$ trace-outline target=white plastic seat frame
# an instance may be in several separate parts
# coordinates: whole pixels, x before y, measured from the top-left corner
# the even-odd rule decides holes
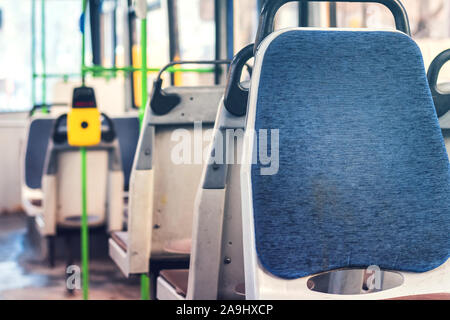
[[[194,148],[195,133],[210,137],[217,111],[217,107],[224,90],[221,86],[206,86],[202,87],[169,87],[163,90],[169,94],[176,94],[181,98],[179,104],[167,114],[159,115],[154,113],[150,105],[147,106],[131,175],[129,197],[128,230],[126,236],[121,237],[127,241],[121,246],[113,237],[109,241],[109,254],[125,276],[150,273],[150,262],[166,263],[189,260],[195,195],[200,181],[204,161],[202,156],[199,163],[192,158],[192,163],[174,163],[172,156],[175,148],[180,145],[180,134],[192,137],[188,147]],[[204,151],[209,143],[208,139],[197,142]]]
[[[209,158],[203,170],[201,182],[198,188],[195,205],[192,235],[192,247],[186,298],[182,296],[160,275],[157,280],[157,299],[162,300],[235,300],[244,299],[246,295],[242,291],[244,284],[244,275],[242,245],[242,225],[239,182],[240,161],[244,132],[245,116],[235,116],[228,112],[221,99],[213,133],[213,141],[210,146]]]
[[[81,224],[81,156],[78,148],[70,146],[66,143],[62,144],[56,144],[50,140],[48,147],[42,180],[43,204],[42,214],[36,215],[36,223],[41,236],[52,236],[57,234],[58,228],[79,228]],[[118,141],[115,139],[111,142],[102,142],[98,145],[87,148],[87,193],[88,225],[92,227],[105,225],[108,232],[116,231],[123,229],[123,196],[124,176],[121,161]]]

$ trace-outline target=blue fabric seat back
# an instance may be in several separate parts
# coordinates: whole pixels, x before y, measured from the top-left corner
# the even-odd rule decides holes
[[[54,119],[48,118],[49,119],[42,118],[44,119],[35,119],[30,124],[28,136],[27,147],[25,157],[25,182],[28,188],[35,189],[40,189],[45,160],[47,149],[53,126]]]
[[[408,36],[398,32],[301,30],[297,29],[280,33],[267,47],[262,63],[257,94],[255,129],[279,129],[279,172],[274,175],[261,175],[261,163],[252,165],[252,186],[256,249],[260,263],[271,273],[281,278],[292,279],[344,267],[365,267],[373,265],[392,270],[422,272],[438,267],[450,257],[450,186],[449,163],[427,81],[420,49]],[[273,147],[269,136],[269,151]]]
[[[47,119],[36,119],[31,122],[29,129],[25,162],[25,182],[28,187],[32,189],[40,189],[45,162],[46,153],[53,127],[54,119],[49,118]],[[112,118],[119,142],[122,164],[124,175],[124,190],[129,191],[129,182],[135,153],[139,137],[139,119],[136,117],[125,117],[123,118]]]
[[[124,190],[127,191],[129,190],[129,182],[135,154],[139,137],[140,126],[138,117],[128,117],[126,118],[113,118],[114,126],[118,137],[121,154],[121,157],[124,175]]]

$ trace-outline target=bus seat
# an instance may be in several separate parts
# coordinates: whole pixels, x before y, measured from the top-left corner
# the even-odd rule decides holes
[[[239,178],[240,167],[239,163],[225,162],[218,164],[212,162],[213,155],[224,141],[223,149],[225,153],[233,147],[233,152],[228,151],[227,156],[235,156],[242,150],[243,132],[245,117],[235,117],[226,110],[222,100],[219,108],[213,135],[214,143],[211,147],[210,157],[204,169],[197,193],[194,210],[192,233],[192,246],[189,269],[175,271],[179,274],[183,272],[183,277],[172,276],[173,270],[162,270],[158,282],[157,298],[161,300],[186,298],[190,300],[241,299],[235,289],[238,284],[244,282],[244,275],[242,249],[242,227],[240,201]],[[179,287],[186,287],[186,291],[180,292]],[[171,296],[175,293],[182,296],[175,298]],[[230,134],[227,139],[226,131],[231,129]]]
[[[49,236],[56,235],[58,228],[80,228],[82,211],[81,204],[81,155],[79,149],[68,145],[67,140],[58,142],[55,136],[65,130],[65,122],[56,120],[54,124],[53,133],[48,145],[42,181],[43,199],[43,211],[41,215],[36,216],[36,223],[42,236]],[[103,141],[99,144],[91,147],[87,147],[87,193],[88,225],[92,227],[106,225],[108,231],[121,230],[123,226],[123,197],[124,175],[122,169],[117,135],[112,141]],[[110,126],[108,130],[115,131]]]
[[[32,119],[29,123],[24,153],[24,162],[22,172],[22,203],[26,213],[30,216],[35,216],[42,213],[42,179],[47,148],[55,118],[39,116]],[[124,116],[112,118],[119,142],[124,178],[124,191],[127,192],[129,188],[129,179],[135,152],[139,135],[139,120],[137,116]]]
[[[115,236],[109,239],[109,254],[127,278],[130,274],[149,273],[150,260],[156,263],[173,263],[177,266],[187,266],[189,259],[191,234],[195,195],[202,174],[203,156],[197,164],[192,151],[192,158],[180,163],[172,159],[174,151],[180,144],[180,133],[192,138],[187,144],[192,148],[196,142],[203,151],[209,143],[208,139],[202,139],[198,142],[195,141],[194,128],[199,128],[202,136],[208,136],[213,127],[219,101],[224,89],[220,86],[206,87],[169,87],[164,89],[164,95],[176,95],[180,100],[171,110],[163,114],[155,113],[150,102],[145,115],[131,174],[129,196],[128,233],[126,237],[126,249],[119,245]]]
[[[194,212],[192,236],[192,248],[189,269],[173,271],[169,270],[162,270],[158,279],[157,298],[161,300],[167,299],[212,300],[219,299],[234,300],[246,298],[243,287],[244,281],[244,274],[242,244],[242,227],[240,191],[240,162],[244,132],[247,101],[247,90],[243,89],[246,84],[240,84],[242,70],[246,63],[253,55],[253,45],[249,45],[238,53],[231,63],[225,96],[220,102],[216,118],[213,134],[213,142],[209,148],[209,158],[204,166],[201,180],[197,192]],[[238,105],[242,110],[237,115],[232,113],[227,109],[236,110]],[[234,98],[241,95],[234,90],[237,89],[244,97],[242,101]]]
[[[30,216],[34,216],[42,212],[42,184],[41,186],[42,174],[44,167],[45,157],[49,140],[51,135],[54,119],[47,117],[39,117],[32,120],[28,126],[24,155],[24,162],[22,165],[22,183],[21,192],[22,204],[26,212]]]
[[[413,40],[404,33],[391,31],[310,29],[294,28],[269,34],[257,49],[251,84],[243,151],[241,178],[245,279],[247,299],[384,299],[417,295],[450,293],[450,179],[449,162],[425,73],[421,52]],[[278,131],[279,140],[268,138],[268,145],[262,148],[279,154],[278,171],[270,171],[260,160],[252,165],[257,140],[261,151],[261,130]],[[365,288],[364,271],[372,268],[376,286]],[[319,290],[318,276],[328,275],[329,282]],[[383,276],[391,279],[386,287]],[[350,272],[359,268],[364,272]]]
[[[139,122],[139,118],[136,116],[127,116],[123,117],[116,117],[112,118],[117,135],[119,143],[124,176],[124,191],[129,192],[129,182],[135,154],[139,137],[140,126]]]

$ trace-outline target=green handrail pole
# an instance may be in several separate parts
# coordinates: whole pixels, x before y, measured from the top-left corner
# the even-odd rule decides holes
[[[31,63],[32,73],[31,94],[32,106],[33,108],[36,104],[36,65],[35,61],[36,55],[36,39],[35,35],[36,21],[36,0],[32,0],[31,5]]]
[[[141,105],[139,111],[139,117],[141,128],[144,118],[148,92],[147,91],[147,77],[148,75],[146,71],[147,69],[147,18],[141,20],[141,77],[142,81],[141,96]],[[141,300],[150,300],[150,280],[148,274],[142,274],[141,279]]]
[[[45,0],[41,0],[41,51],[42,73],[42,104],[43,108],[42,109],[42,113],[46,114],[48,113],[48,109],[46,105],[47,101],[46,100],[46,95],[47,91],[46,84],[47,86],[46,79],[46,36],[45,13]]]
[[[143,120],[145,113],[145,108],[147,100],[147,71],[146,73],[147,67],[147,18],[141,20],[141,82],[142,80],[141,104],[139,112],[139,116],[140,124],[142,125]]]
[[[146,274],[142,274],[141,277],[141,300],[150,300],[150,279],[148,275]]]
[[[86,38],[85,34],[86,22],[86,14],[87,0],[82,0],[82,11],[83,19],[82,21],[83,25],[81,26],[82,30],[82,43],[81,45],[82,49],[81,64],[81,68],[82,86],[85,86],[85,80],[86,74],[85,69],[86,65],[85,56],[85,46]]]
[[[77,73],[47,73],[46,76],[47,79],[52,78],[62,79],[71,78],[75,78],[73,77],[80,78],[81,76],[81,74]],[[35,73],[35,78],[38,78],[42,76],[41,74],[37,73]]]
[[[145,114],[145,110],[147,99],[147,56],[147,15],[148,9],[146,0],[139,0],[134,2],[134,8],[136,13],[136,17],[140,19],[141,23],[140,41],[141,63],[141,69],[140,67],[141,75],[141,105],[139,111],[139,119],[142,128],[143,119]],[[150,300],[150,280],[148,274],[141,274],[141,300]]]
[[[126,67],[114,67],[92,66],[85,66],[84,69],[85,73],[92,72],[90,73],[100,74],[103,72],[125,72],[129,73],[136,72],[142,72],[142,67],[137,68],[125,66]],[[183,68],[173,66],[166,69],[167,72],[175,73],[176,72],[185,72],[206,73],[210,73],[214,72],[214,68]],[[155,73],[159,72],[162,68],[146,68],[144,71],[148,73]],[[195,64],[195,62],[192,63]]]
[[[81,241],[82,273],[82,281],[83,299],[88,301],[89,283],[89,243],[87,207],[87,155],[85,146],[80,148],[81,158],[81,166],[82,202],[81,237]]]
[[[82,207],[81,232],[81,247],[82,269],[82,278],[83,300],[89,300],[89,232],[88,225],[87,202],[87,152],[85,147],[80,147],[81,159],[81,175]],[[82,0],[82,12],[83,16],[82,35],[82,58],[81,64],[82,86],[86,85],[85,84],[85,26],[86,16],[85,18],[87,0]]]

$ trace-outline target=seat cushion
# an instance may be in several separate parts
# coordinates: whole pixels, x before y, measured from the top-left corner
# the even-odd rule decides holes
[[[279,141],[269,139],[268,151],[279,146],[279,172],[274,175],[261,175],[262,162],[252,165],[252,186],[256,247],[260,263],[271,273],[282,278],[292,279],[338,268],[376,265],[383,269],[422,272],[438,267],[450,257],[450,189],[449,162],[435,112],[419,48],[409,37],[399,32],[367,31],[290,30],[278,34],[265,49],[263,44],[258,53],[257,63],[262,63],[257,91],[256,111],[255,129],[279,129]]]
[[[177,270],[161,270],[160,274],[176,291],[180,296],[186,297],[188,282],[189,270],[187,269],[179,269]]]
[[[189,255],[191,252],[192,241],[191,237],[186,239],[171,239],[167,241],[165,246],[164,249],[165,252],[176,254],[185,254]]]
[[[112,232],[111,235],[111,237],[121,249],[127,252],[128,244],[128,232]]]

